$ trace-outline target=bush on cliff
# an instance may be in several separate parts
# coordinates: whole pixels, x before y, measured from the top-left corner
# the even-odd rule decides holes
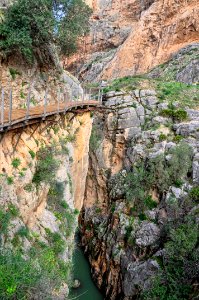
[[[57,0],[18,0],[6,10],[4,21],[0,25],[0,51],[6,56],[15,53],[20,53],[28,62],[32,62],[35,55],[40,62],[48,63],[53,61],[54,54],[52,44],[55,44],[60,54],[69,55],[77,50],[77,43],[78,37],[84,35],[88,30],[89,18],[91,11],[89,7],[81,0]]]
[[[196,224],[194,220],[190,218],[185,218],[181,224],[175,229],[171,226],[167,238],[168,240],[165,245],[165,253],[160,265],[161,265],[161,269],[158,275],[154,279],[152,287],[150,290],[143,293],[143,298],[146,300],[153,300],[157,299],[162,300],[175,300],[182,299],[180,300],[193,299],[197,295],[197,291],[194,288],[194,283],[197,283],[197,279],[199,275],[198,261],[199,251],[198,247],[199,237],[198,224]],[[193,298],[189,298],[191,294]]]
[[[148,160],[149,161],[142,162],[138,165],[134,167],[132,171],[128,173],[125,179],[124,190],[126,198],[129,203],[133,204],[134,209],[137,213],[141,213],[147,209],[151,209],[151,205],[152,206],[156,204],[149,200],[154,200],[149,197],[151,189],[156,189],[161,195],[168,190],[170,186],[175,185],[180,182],[181,183],[186,179],[191,169],[192,163],[192,150],[188,144],[182,142],[173,149],[169,151],[170,157],[169,161],[166,160],[165,155],[162,154]]]

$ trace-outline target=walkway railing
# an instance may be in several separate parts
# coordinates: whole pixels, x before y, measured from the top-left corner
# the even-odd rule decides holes
[[[13,91],[11,89],[5,93],[5,89],[3,87],[1,90],[1,96],[0,119],[0,131],[4,131],[6,128],[9,129],[14,125],[21,123],[27,124],[29,120],[41,118],[40,119],[44,120],[47,116],[56,114],[65,113],[71,109],[87,107],[92,106],[99,106],[102,102],[102,94],[101,89],[97,88],[83,89],[81,87],[77,89],[73,89],[72,93],[65,91],[58,90],[55,97],[50,96],[47,88],[42,102],[37,103],[32,103],[32,92],[31,88],[29,88],[27,97],[24,99],[20,99],[19,107],[12,108],[16,102],[13,96]]]

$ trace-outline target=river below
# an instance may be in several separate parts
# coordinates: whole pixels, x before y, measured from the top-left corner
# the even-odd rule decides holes
[[[80,287],[76,288],[72,288],[69,295],[69,299],[86,300],[103,300],[104,298],[102,294],[98,289],[94,283],[91,276],[90,266],[88,261],[85,256],[83,251],[78,245],[78,241],[76,241],[76,246],[73,255],[73,278],[79,280],[80,284]]]

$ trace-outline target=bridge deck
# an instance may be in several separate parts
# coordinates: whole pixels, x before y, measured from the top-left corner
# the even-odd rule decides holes
[[[82,101],[84,102],[78,101],[73,101],[65,103],[60,103],[59,106],[56,104],[47,105],[45,108],[42,104],[42,106],[30,107],[29,111],[27,116],[27,109],[12,109],[12,113],[10,115],[9,109],[4,111],[3,125],[0,120],[0,131],[3,131],[5,127],[11,127],[18,124],[20,127],[20,123],[28,122],[29,120],[38,119],[42,119],[48,116],[66,112],[74,108],[84,108],[90,106],[99,106],[99,101],[91,100],[89,101]]]

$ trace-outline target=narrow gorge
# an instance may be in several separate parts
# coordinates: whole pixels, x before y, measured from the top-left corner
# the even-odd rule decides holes
[[[198,3],[194,0],[148,1],[129,0],[123,1],[114,0],[74,1],[24,0],[0,1],[0,81],[1,85],[0,132],[0,300],[135,300],[199,300],[199,46]],[[30,119],[29,110],[36,108],[43,110],[42,115]],[[20,123],[14,119],[16,112],[25,113],[26,119]],[[48,115],[46,109],[52,105],[57,109]],[[66,105],[62,112],[59,105]],[[88,100],[95,103],[90,106]],[[10,123],[5,122],[5,115]]]

